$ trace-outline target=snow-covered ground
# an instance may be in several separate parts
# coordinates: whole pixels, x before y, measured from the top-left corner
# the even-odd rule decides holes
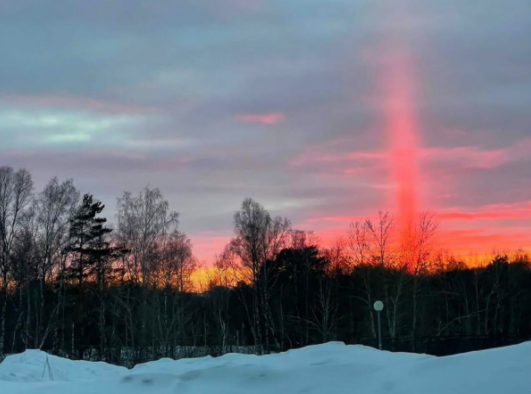
[[[440,358],[415,354],[383,352],[363,346],[346,346],[341,343],[330,343],[263,357],[248,355],[229,354],[218,358],[207,357],[174,361],[166,359],[139,365],[131,370],[103,363],[66,360],[33,350],[9,357],[0,364],[0,394],[171,394],[289,394],[302,393],[313,394],[354,393],[380,394],[384,393],[431,394],[531,394],[531,341],[519,345]]]

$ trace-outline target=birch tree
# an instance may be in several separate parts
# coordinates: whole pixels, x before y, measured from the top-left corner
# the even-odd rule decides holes
[[[119,246],[130,251],[128,258],[123,260],[129,279],[141,286],[140,315],[140,340],[139,338],[140,348],[139,358],[144,360],[147,341],[148,303],[148,291],[157,283],[154,283],[155,274],[159,268],[158,247],[162,242],[165,235],[177,230],[178,222],[178,213],[170,210],[168,201],[164,197],[159,189],[146,187],[136,196],[129,192],[125,192],[118,200],[117,205],[118,209],[117,220],[118,224],[116,240]],[[152,342],[155,331],[154,320],[152,318]],[[131,299],[130,294],[125,295],[127,301]]]
[[[45,304],[44,289],[53,272],[58,273],[61,269],[61,261],[64,257],[62,252],[67,244],[70,219],[74,213],[79,200],[80,195],[73,183],[72,178],[61,183],[55,176],[37,196],[34,203],[34,209],[36,216],[36,243],[38,252],[37,271],[39,286],[39,306],[35,311],[35,327],[34,344],[35,348],[41,348],[46,339],[44,332],[50,333],[50,325],[55,321],[55,315],[60,308],[61,294],[57,303],[58,309],[52,314],[45,314]]]
[[[15,242],[22,232],[29,218],[29,208],[31,203],[33,184],[31,176],[27,170],[23,169],[15,171],[12,167],[0,167],[0,273],[1,279],[2,309],[0,319],[0,358],[4,356],[6,314],[8,294],[8,284],[10,273],[11,253]]]
[[[291,224],[289,220],[278,216],[273,218],[265,208],[251,198],[247,198],[243,202],[240,210],[234,214],[234,228],[235,236],[231,241],[229,246],[230,250],[240,260],[242,271],[246,273],[248,282],[252,284],[253,296],[253,319],[251,325],[257,353],[263,353],[262,332],[265,336],[265,344],[268,349],[270,333],[278,348],[278,342],[276,342],[274,324],[269,304],[270,290],[274,279],[270,274],[270,269],[266,264],[268,260],[272,260],[288,242]]]

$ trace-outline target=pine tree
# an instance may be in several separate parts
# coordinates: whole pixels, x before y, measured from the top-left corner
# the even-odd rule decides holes
[[[65,251],[70,255],[70,263],[65,273],[66,278],[72,281],[77,290],[75,297],[75,309],[73,317],[73,347],[79,358],[83,359],[83,352],[87,345],[87,339],[85,335],[85,328],[90,324],[86,315],[85,300],[89,281],[96,281],[101,289],[106,276],[108,276],[110,260],[115,251],[106,239],[113,230],[105,226],[106,218],[97,217],[103,210],[105,206],[100,201],[95,201],[92,195],[85,194],[82,202],[70,222],[70,241]]]

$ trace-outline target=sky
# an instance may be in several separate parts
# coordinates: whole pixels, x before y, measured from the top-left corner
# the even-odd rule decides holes
[[[78,1],[0,0],[0,164],[30,170],[38,192],[52,177],[71,178],[82,192],[89,192],[106,204],[106,215],[113,223],[117,198],[125,191],[138,192],[146,185],[160,188],[173,210],[180,212],[180,229],[190,236],[200,261],[210,261],[232,235],[232,217],[245,197],[252,197],[272,213],[289,217],[295,228],[314,231],[326,244],[345,232],[351,221],[374,216],[380,210],[392,212],[400,222],[413,212],[432,211],[440,220],[439,240],[456,253],[482,253],[497,249],[531,249],[531,111],[531,3],[527,0],[402,0],[186,0],[172,1],[106,0]]]

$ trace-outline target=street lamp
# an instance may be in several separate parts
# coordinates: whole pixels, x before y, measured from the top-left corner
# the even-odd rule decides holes
[[[375,311],[377,312],[378,328],[379,349],[382,350],[382,344],[381,327],[381,323],[380,314],[384,307],[384,306],[383,302],[379,300],[375,302],[373,306]]]

